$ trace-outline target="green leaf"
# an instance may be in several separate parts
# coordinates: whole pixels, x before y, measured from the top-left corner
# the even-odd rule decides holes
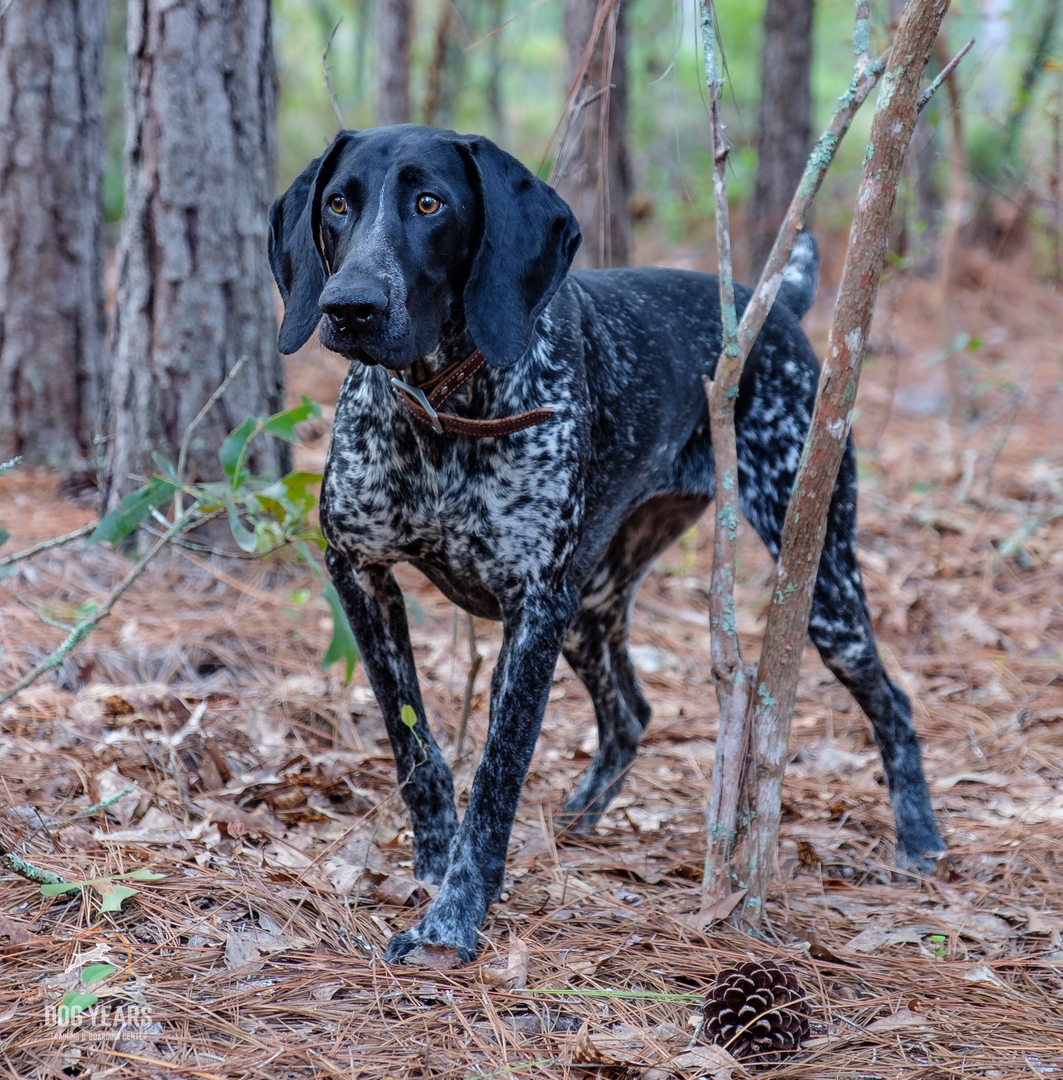
[[[360,654],[338,594],[333,584],[329,582],[323,587],[322,594],[330,608],[333,626],[332,636],[321,666],[325,671],[334,663],[342,660],[345,665],[345,684],[350,682]]]
[[[293,444],[300,444],[295,428],[297,424],[308,419],[320,417],[321,408],[304,395],[300,405],[267,417],[248,416],[224,441],[219,452],[219,458],[224,472],[235,489],[244,478],[244,467],[250,442],[261,433],[267,433]]]
[[[414,708],[408,704],[404,704],[401,709],[401,717],[402,721],[407,727],[412,729],[416,726],[418,719]]]
[[[263,430],[267,433],[275,436],[287,442],[298,445],[300,441],[295,431],[295,425],[306,420],[319,418],[321,414],[320,406],[310,400],[306,395],[302,395],[300,406],[272,415],[264,421]]]
[[[320,575],[321,571],[307,546],[307,542],[311,543],[321,551],[326,551],[327,543],[318,525],[313,525],[300,539],[306,541],[297,545],[297,550],[302,559],[311,569],[315,575]]]
[[[303,521],[317,504],[318,490],[323,474],[300,471],[296,471],[288,474],[259,492],[257,497],[263,501],[268,500],[283,507],[292,521]],[[270,507],[270,512],[280,520],[285,520]]]
[[[255,552],[261,555],[276,549],[284,543],[286,538],[282,523],[274,520],[260,519],[254,522],[253,535],[255,539]]]
[[[84,1010],[96,1004],[99,999],[98,995],[88,992],[76,990],[70,990],[65,994],[60,1003],[61,1008],[65,1007],[68,1011],[67,1015],[72,1019]]]
[[[227,436],[220,449],[218,455],[225,475],[234,483],[238,480],[236,472],[246,454],[246,448],[249,443],[262,429],[262,420],[249,415],[238,427]]]
[[[178,486],[181,484],[181,479],[177,476],[175,467],[167,458],[157,451],[152,451],[151,455],[157,466],[159,467],[161,476]]]
[[[7,529],[0,527],[0,547],[7,542],[11,535]]]
[[[150,515],[151,511],[169,501],[180,486],[157,475],[148,484],[126,496],[115,509],[106,515],[88,539],[88,544],[104,541],[116,545],[143,522]]]
[[[99,964],[88,966],[82,970],[81,977],[82,983],[87,986],[100,981],[106,978],[117,970],[116,966],[109,964]]]
[[[60,894],[77,890],[81,888],[83,884],[82,882],[63,882],[65,883],[45,884],[40,886],[40,894],[47,897],[52,897],[60,895]]]
[[[234,498],[231,490],[223,489],[222,494],[222,501],[225,507],[228,517],[231,532],[237,544],[245,551],[252,553],[256,552],[257,545],[254,533],[248,530],[240,520]]]
[[[127,899],[138,894],[139,890],[110,882],[93,882],[94,888],[102,895],[99,913],[116,912],[121,910],[122,903]]]
[[[128,873],[117,876],[121,879],[150,880],[163,880],[166,876],[164,873],[156,872],[144,867]]]

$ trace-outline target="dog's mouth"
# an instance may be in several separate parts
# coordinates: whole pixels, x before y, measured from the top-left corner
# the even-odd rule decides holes
[[[328,349],[351,361],[356,361],[366,366],[382,366],[390,370],[399,371],[408,367],[412,360],[405,349],[391,347],[381,341],[367,340],[367,335],[358,332],[351,327],[347,318],[326,313],[320,321],[318,329],[319,341]]]

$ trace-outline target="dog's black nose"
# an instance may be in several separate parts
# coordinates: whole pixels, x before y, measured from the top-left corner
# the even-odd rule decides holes
[[[321,310],[328,318],[335,330],[342,331],[349,329],[368,329],[379,323],[388,308],[388,299],[383,289],[374,285],[363,285],[356,288],[338,289],[326,288],[320,299]]]

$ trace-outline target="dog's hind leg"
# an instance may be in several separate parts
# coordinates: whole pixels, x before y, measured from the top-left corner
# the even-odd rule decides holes
[[[895,820],[898,862],[907,868],[930,872],[945,846],[935,822],[923,770],[920,747],[908,696],[888,678],[879,655],[857,561],[855,456],[851,439],[846,449],[829,512],[826,536],[811,609],[809,634],[826,665],[846,687],[869,718],[881,755]],[[778,500],[743,500],[743,512],[776,558],[778,554],[785,506],[785,494]],[[781,492],[788,493],[793,475],[779,477]]]
[[[587,829],[595,823],[621,789],[626,772],[635,758],[642,735],[651,720],[651,708],[639,688],[627,646],[633,598],[651,562],[702,514],[707,501],[701,498],[669,495],[656,497],[642,506],[620,527],[603,560],[583,590],[579,612],[563,648],[563,655],[587,689],[593,703],[598,734],[598,748],[591,763],[559,816],[558,823],[565,828]]]
[[[458,827],[451,771],[429,729],[421,698],[410,642],[403,595],[390,570],[384,567],[368,567],[357,572],[346,557],[331,547],[326,552],[326,562],[357,641],[363,663],[382,712],[394,755],[401,793],[410,813],[414,839],[414,874],[419,880],[439,885],[448,869],[450,845]],[[402,706],[412,705],[418,719],[412,730],[402,721]]]
[[[634,759],[643,733],[651,717],[651,708],[638,687],[627,649],[627,638],[631,589],[625,589],[618,595],[609,597],[609,606],[603,609],[587,608],[581,610],[565,644],[563,655],[584,684],[593,702],[598,735],[598,746],[592,761],[558,818],[558,825],[566,829],[586,830],[595,823],[622,787],[626,771]]]

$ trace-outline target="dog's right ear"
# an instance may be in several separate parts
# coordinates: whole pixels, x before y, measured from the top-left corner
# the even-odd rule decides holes
[[[329,272],[319,245],[320,209],[318,205],[322,186],[331,176],[340,153],[357,133],[341,131],[325,154],[308,165],[285,193],[272,204],[269,215],[268,254],[270,265],[284,304],[284,315],[279,336],[279,351],[286,355],[296,352],[311,337],[321,317],[318,301]]]

